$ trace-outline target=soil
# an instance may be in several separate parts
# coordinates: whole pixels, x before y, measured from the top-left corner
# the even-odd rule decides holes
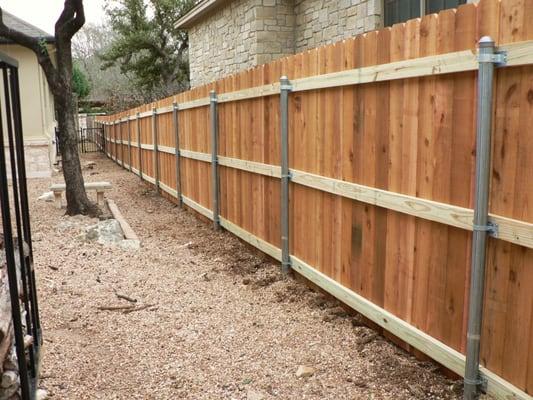
[[[445,377],[433,363],[416,359],[367,327],[328,298],[294,279],[281,277],[279,264],[254,251],[227,232],[216,232],[191,212],[182,210],[159,196],[137,177],[98,154],[83,159],[96,161],[96,166],[84,171],[87,181],[110,181],[114,188],[106,195],[114,200],[142,243],[140,251],[130,251],[80,241],[75,238],[82,228],[96,222],[86,217],[69,217],[49,203],[36,200],[52,182],[60,182],[62,177],[29,181],[34,248],[44,343],[41,376],[41,385],[52,399],[434,399],[460,399],[461,383]],[[299,366],[310,366],[315,372],[307,378],[295,376]]]

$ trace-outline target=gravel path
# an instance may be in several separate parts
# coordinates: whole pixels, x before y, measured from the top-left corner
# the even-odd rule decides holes
[[[50,203],[35,200],[48,186],[51,180],[31,180],[29,186],[38,286],[44,335],[44,350],[41,385],[53,399],[439,399],[459,398],[456,390],[460,385],[443,377],[432,363],[418,361],[359,323],[358,319],[348,315],[334,302],[293,280],[281,278],[278,265],[251,250],[226,232],[216,233],[189,212],[183,211],[156,195],[136,177],[100,156],[92,156],[97,163],[95,170],[84,171],[88,181],[108,180],[115,186],[109,194],[142,241],[142,250],[135,252],[81,242],[75,238],[82,227],[96,222],[84,217],[66,217]],[[102,311],[98,307],[131,304],[117,297],[116,292],[134,298],[138,305],[152,305],[138,312]],[[296,371],[300,365],[311,366],[316,372],[310,378],[297,378]]]

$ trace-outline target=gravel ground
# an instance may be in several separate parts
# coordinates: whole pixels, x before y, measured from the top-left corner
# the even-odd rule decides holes
[[[75,238],[83,227],[96,222],[86,217],[67,217],[51,203],[35,200],[48,186],[51,180],[31,180],[29,186],[35,255],[44,339],[41,384],[53,399],[458,399],[460,384],[445,378],[432,363],[418,361],[348,315],[334,302],[290,278],[281,279],[279,266],[250,249],[226,232],[217,233],[190,212],[183,211],[156,195],[136,177],[100,156],[85,157],[97,162],[95,169],[84,171],[88,181],[108,180],[115,186],[107,196],[114,200],[143,243],[141,250],[136,252],[82,242]],[[106,311],[98,307],[130,305],[128,301],[118,298],[117,293],[136,299],[139,306],[150,306],[136,312]],[[296,377],[296,370],[301,364],[315,369],[314,375],[306,378]],[[57,175],[52,181],[62,180]]]

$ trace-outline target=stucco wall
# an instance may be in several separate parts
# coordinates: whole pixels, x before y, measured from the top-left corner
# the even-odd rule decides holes
[[[381,0],[233,0],[213,11],[189,29],[191,83],[193,87],[216,80],[224,76],[304,50],[340,40],[357,34],[379,28],[381,24]]]
[[[0,45],[0,51],[17,60],[19,64],[19,79],[21,102],[21,108],[27,173],[28,177],[43,177],[51,175],[51,166],[55,159],[55,146],[53,142],[55,135],[55,119],[53,98],[49,89],[44,73],[39,65],[36,57],[32,51],[16,45]],[[3,90],[3,83],[0,81],[0,90]],[[5,116],[5,111],[2,107],[2,111]]]
[[[381,28],[382,21],[382,0],[295,0],[296,23],[295,28],[295,48],[297,52],[331,43],[366,32]]]

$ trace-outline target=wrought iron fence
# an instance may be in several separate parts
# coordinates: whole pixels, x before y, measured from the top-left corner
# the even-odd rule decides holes
[[[2,268],[7,267],[14,338],[20,378],[20,395],[23,400],[33,399],[36,393],[39,371],[39,357],[42,340],[33,263],[33,253],[27,191],[19,86],[18,63],[0,52],[0,69],[2,76],[3,86],[0,92],[0,146],[5,150],[0,152],[0,202],[3,231],[3,250],[6,256]]]
[[[78,151],[81,153],[89,153],[103,151],[103,128],[99,127],[89,127],[78,129],[77,135]],[[55,138],[56,146],[56,154],[60,157],[60,140],[59,131],[56,127],[55,133],[56,139]]]

